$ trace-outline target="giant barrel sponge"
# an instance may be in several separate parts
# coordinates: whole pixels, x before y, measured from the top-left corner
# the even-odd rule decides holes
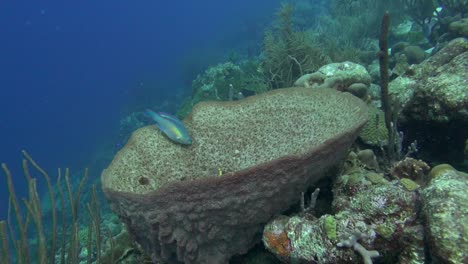
[[[326,89],[284,88],[232,102],[205,102],[197,104],[184,122],[193,139],[192,146],[178,145],[169,140],[154,126],[143,127],[134,132],[125,147],[118,152],[110,165],[102,174],[102,186],[112,208],[126,224],[131,234],[156,263],[227,263],[231,256],[244,253],[260,240],[264,224],[273,216],[282,212],[299,200],[301,192],[324,176],[325,172],[339,163],[345,156],[360,129],[367,120],[367,107],[361,100],[349,94]]]

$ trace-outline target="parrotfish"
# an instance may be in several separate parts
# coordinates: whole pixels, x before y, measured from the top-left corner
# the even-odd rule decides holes
[[[161,112],[157,113],[149,109],[145,110],[145,114],[156,122],[156,126],[171,140],[180,144],[188,145],[192,144],[192,140],[186,128],[182,122],[176,117],[172,115],[165,113]]]

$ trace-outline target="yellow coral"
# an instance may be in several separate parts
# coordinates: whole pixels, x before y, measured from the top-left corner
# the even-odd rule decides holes
[[[406,178],[402,178],[401,180],[400,178],[400,182],[405,189],[409,191],[413,191],[419,188],[421,186],[417,184],[417,183],[410,179]]]
[[[384,178],[382,174],[379,174],[374,172],[370,172],[366,174],[366,178],[371,182],[374,184],[384,184],[388,183],[388,180]]]

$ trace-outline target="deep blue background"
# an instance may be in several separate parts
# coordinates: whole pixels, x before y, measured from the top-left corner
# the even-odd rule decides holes
[[[230,50],[236,49],[240,52],[247,52],[245,48],[262,37],[264,26],[270,22],[280,1],[241,0],[235,1],[209,0],[201,1],[121,1],[24,1],[0,1],[0,162],[6,162],[13,171],[19,195],[24,195],[25,186],[21,185],[22,178],[20,167],[22,149],[27,149],[37,161],[55,177],[56,167],[70,167],[75,170],[86,165],[102,143],[112,138],[119,126],[119,121],[131,96],[138,94],[137,87],[150,79],[159,97],[160,102],[177,94],[186,94],[190,92],[189,84],[181,71],[188,58],[215,58],[226,55]],[[0,218],[4,217],[6,197],[3,173],[0,179]],[[94,176],[98,176],[100,172],[93,171]]]

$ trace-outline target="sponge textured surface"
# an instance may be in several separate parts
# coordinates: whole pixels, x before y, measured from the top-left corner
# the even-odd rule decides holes
[[[256,242],[260,240],[263,226],[272,216],[283,211],[300,198],[300,193],[342,159],[367,119],[367,110],[365,104],[354,96],[328,89],[285,88],[233,102],[207,102],[196,105],[191,115],[183,120],[194,141],[190,147],[173,144],[152,125],[135,131],[127,144],[114,158],[111,164],[102,174],[102,185],[114,211],[126,222],[132,234],[155,261],[195,263],[227,263],[231,255],[244,253]]]

